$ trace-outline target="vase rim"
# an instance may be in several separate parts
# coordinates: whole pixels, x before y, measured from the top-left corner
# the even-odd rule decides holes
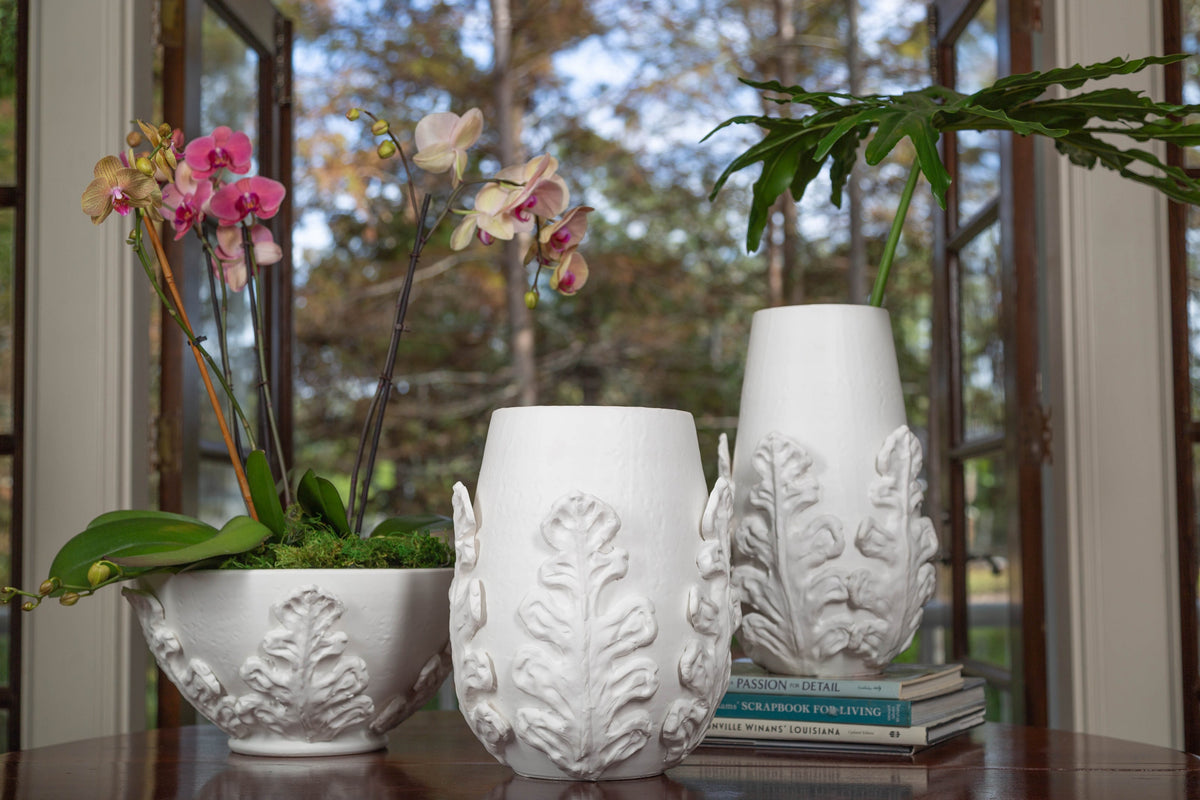
[[[811,303],[779,306],[760,309],[754,312],[753,316],[782,315],[804,313],[821,314],[840,314],[889,315],[889,311],[885,308],[861,303]]]
[[[493,411],[493,417],[499,414],[508,415],[545,413],[572,415],[576,414],[587,415],[629,413],[643,413],[671,415],[684,415],[689,418],[693,418],[691,412],[680,409],[645,406],[599,405],[585,405],[569,404],[559,405],[545,404],[547,405],[515,406],[500,408]]]

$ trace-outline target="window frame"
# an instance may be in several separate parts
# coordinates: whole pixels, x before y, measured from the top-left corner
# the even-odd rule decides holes
[[[1021,696],[1013,696],[1015,721],[1045,727],[1048,714],[1042,536],[1042,483],[1044,462],[1049,452],[1049,418],[1040,400],[1037,229],[1034,147],[1031,138],[1001,134],[1000,182],[997,197],[967,220],[957,219],[958,182],[949,186],[945,211],[936,215],[931,420],[931,505],[941,523],[939,532],[950,573],[951,658],[995,685],[1010,687],[1014,681],[1013,673],[972,657],[968,647],[968,624],[966,509],[963,466],[967,459],[993,453],[1004,459],[1008,507],[1013,509],[1016,527],[1008,529],[1020,547],[1020,607],[1013,610],[1011,626],[1021,631],[1013,655],[1014,672],[1020,670]],[[1005,345],[1005,424],[1003,434],[975,440],[965,437],[962,414],[958,251],[994,222],[1000,225],[1001,334]],[[999,75],[1033,70],[1033,33],[1037,23],[1033,0],[995,0]],[[955,80],[954,45],[985,0],[936,0],[930,6],[931,53],[938,82],[952,86]],[[959,174],[955,134],[947,131],[942,140],[942,154],[952,178]]]

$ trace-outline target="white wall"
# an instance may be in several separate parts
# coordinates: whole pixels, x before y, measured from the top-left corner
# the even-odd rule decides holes
[[[101,511],[145,505],[148,410],[147,358],[148,301],[145,278],[124,244],[130,225],[115,215],[96,228],[80,210],[80,198],[99,156],[122,147],[129,120],[146,112],[150,94],[150,3],[146,0],[36,0],[30,4],[30,50],[27,401],[25,587],[40,584],[58,547]],[[107,591],[66,609],[51,600],[25,618],[23,645],[22,745],[29,747],[142,727],[144,648],[119,592]]]
[[[1050,285],[1046,312],[1056,439],[1053,491],[1054,515],[1045,532],[1056,569],[1047,573],[1047,602],[1058,603],[1049,651],[1062,659],[1052,674],[1053,725],[1175,747],[1182,747],[1182,727],[1172,409],[1169,299],[1165,201],[1157,194],[1105,170],[1083,171],[1047,149],[1048,180],[1062,204],[1048,203]],[[1045,54],[1055,65],[1098,62],[1117,56],[1134,57],[1162,52],[1161,4],[1126,0],[1056,0],[1048,6]],[[1120,82],[1162,98],[1162,72],[1156,68]]]

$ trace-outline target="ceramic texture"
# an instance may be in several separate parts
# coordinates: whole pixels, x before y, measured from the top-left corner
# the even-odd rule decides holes
[[[451,593],[451,632],[455,683],[461,711],[476,736],[495,757],[525,777],[586,780],[655,776],[682,760],[700,742],[729,680],[731,638],[737,609],[729,580],[728,548],[732,514],[732,490],[723,478],[710,496],[703,476],[694,422],[686,412],[644,408],[536,407],[498,410],[491,419],[474,504],[461,483],[454,488],[456,563]]]
[[[737,637],[753,661],[775,673],[835,677],[876,674],[908,645],[921,621],[923,605],[933,593],[936,538],[931,521],[919,514],[923,500],[921,444],[907,426],[889,318],[886,310],[864,306],[813,305],[776,308],[757,312],[752,322],[731,479],[736,489],[732,579],[742,599],[743,620]]]
[[[190,572],[149,579],[137,590],[125,590],[157,663],[195,709],[230,736],[229,746],[235,753],[274,756],[339,755],[385,748],[387,732],[420,707],[436,692],[450,670],[446,593],[454,573],[452,568],[399,570],[218,570]]]

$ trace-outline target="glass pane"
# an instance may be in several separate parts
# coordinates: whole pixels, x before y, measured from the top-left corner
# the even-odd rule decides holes
[[[958,168],[958,213],[960,222],[965,223],[1000,192],[1000,136],[998,131],[962,131],[957,134]]]
[[[216,13],[205,4],[202,28],[201,135],[218,126],[227,126],[247,133],[257,149],[258,117],[258,54]],[[229,378],[246,418],[257,436],[257,416],[259,405],[256,389],[258,382],[257,360],[253,347],[253,332],[248,290],[236,293],[225,291]],[[199,285],[200,306],[199,317],[195,322],[197,333],[206,337],[205,347],[217,362],[224,365],[212,301],[212,282],[206,278],[211,272],[206,262],[191,274],[207,276]],[[219,425],[208,401],[203,399],[200,406],[201,440],[219,446],[222,442]],[[220,307],[222,300],[221,285],[217,283],[215,295]],[[226,420],[240,428],[235,418],[227,413]],[[210,501],[220,506],[219,497]],[[255,163],[251,173],[258,171]]]
[[[972,93],[994,82],[998,76],[999,45],[996,33],[996,0],[987,0],[965,28],[954,44],[955,76],[955,90],[965,93]]]
[[[208,523],[218,526],[222,525],[232,517],[246,512],[233,471],[228,460],[206,459],[200,461],[198,493],[199,497],[199,517]]]
[[[1189,374],[1191,390],[1191,413],[1193,417],[1200,417],[1200,209],[1192,205],[1188,211],[1185,243],[1187,256],[1187,315],[1189,330]]]
[[[0,185],[14,185],[16,181],[15,173],[16,125],[16,79],[17,37],[16,0],[0,0]]]
[[[0,209],[0,432],[11,432],[13,425],[12,411],[13,407],[14,353],[14,294],[14,237],[15,211],[11,209]]]
[[[1183,52],[1194,54],[1200,53],[1200,0],[1181,0],[1182,48]],[[1195,55],[1183,63],[1184,80],[1183,85],[1183,102],[1187,104],[1200,104],[1200,56]],[[1200,147],[1185,148],[1185,164],[1189,167],[1200,168]],[[1193,119],[1189,121],[1195,122],[1200,120]]]
[[[17,582],[11,568],[12,544],[12,501],[14,486],[13,482],[11,457],[2,457],[0,461],[0,585],[12,585]],[[0,606],[0,686],[6,687],[10,686],[10,615],[14,607],[19,608],[19,603]],[[0,726],[0,736],[4,729]]]
[[[965,441],[1004,431],[1004,349],[1001,327],[1000,227],[995,222],[974,239],[959,253],[961,326],[960,336],[964,427],[963,434]]]
[[[972,458],[963,464],[966,515],[968,652],[972,658],[1010,670],[1014,669],[1014,650],[1019,633],[1012,622],[1018,617],[1013,613],[1020,601],[1020,589],[1013,562],[1017,540],[1008,535],[1013,526],[1005,478],[1005,462],[1000,455]],[[996,709],[1003,708],[1005,704],[997,702]]]

